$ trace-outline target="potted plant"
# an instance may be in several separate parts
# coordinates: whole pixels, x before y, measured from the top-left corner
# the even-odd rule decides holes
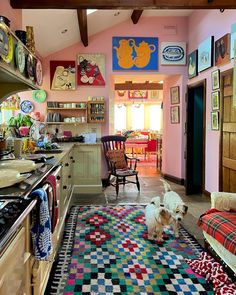
[[[13,132],[17,134],[15,135],[23,136],[27,136],[29,133],[30,128],[32,125],[34,120],[33,120],[29,114],[25,115],[21,113],[20,113],[16,116],[14,116],[9,119],[8,124],[9,127],[15,131]]]

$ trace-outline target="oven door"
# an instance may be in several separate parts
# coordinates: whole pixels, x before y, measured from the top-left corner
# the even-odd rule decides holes
[[[61,179],[61,166],[58,166],[46,179],[43,183],[43,188],[46,190],[48,198],[49,211],[51,220],[52,232],[53,233],[57,225],[59,218],[60,199]]]

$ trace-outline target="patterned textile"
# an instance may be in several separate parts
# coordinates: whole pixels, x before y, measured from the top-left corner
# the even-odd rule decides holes
[[[115,162],[115,165],[116,169],[122,169],[127,168],[127,164],[125,158],[125,153],[124,149],[119,149],[117,150],[108,150],[107,153],[107,157],[108,157],[110,161]]]
[[[233,294],[231,295],[236,295],[236,283],[233,283],[232,281],[224,271],[222,266],[217,262],[211,256],[205,252],[202,252],[199,257],[198,259],[186,259],[187,262],[194,272],[202,276],[206,277],[206,281],[208,282],[212,282],[213,284],[214,290],[216,295],[228,295]]]
[[[54,264],[46,294],[82,295],[97,294],[104,295],[111,294],[120,295],[137,294],[146,294],[150,295],[159,294],[166,295],[170,294],[199,295],[214,294],[212,287],[206,283],[204,278],[194,273],[186,262],[184,258],[195,258],[201,253],[202,249],[184,229],[180,229],[181,238],[175,239],[172,230],[166,230],[164,244],[158,244],[147,239],[147,229],[145,224],[144,205],[120,205],[115,207],[107,206],[73,206],[65,225],[65,231],[62,246],[58,254],[57,260]]]
[[[31,229],[31,234],[32,238],[34,255],[37,260],[46,260],[52,251],[52,243],[51,224],[49,212],[48,207],[48,200],[46,191],[43,189],[38,189],[34,191],[29,195],[33,198],[37,198],[38,201],[36,207],[37,209],[33,217],[33,225]]]
[[[216,209],[211,209],[207,211],[207,212],[200,216],[200,218],[198,222],[199,225],[202,229],[204,231],[213,237],[227,249],[227,250],[236,255],[236,211],[223,212]]]

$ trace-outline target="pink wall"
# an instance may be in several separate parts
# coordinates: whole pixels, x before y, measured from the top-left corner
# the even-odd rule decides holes
[[[10,1],[8,0],[1,0],[0,3],[0,15],[6,16],[10,21],[11,21],[10,26],[13,31],[22,29],[22,10],[20,9],[12,9],[10,5]]]
[[[43,87],[48,93],[48,100],[87,100],[87,96],[103,96],[106,98],[107,110],[109,109],[109,100],[113,99],[114,95],[108,97],[112,87],[111,80],[113,74],[117,73],[112,71],[112,36],[128,36],[159,37],[159,42],[166,41],[187,41],[188,31],[187,17],[158,17],[148,18],[142,17],[137,25],[132,24],[131,20],[122,23],[89,38],[89,46],[85,48],[79,43],[51,55],[44,59],[43,63],[44,73],[44,80]],[[76,58],[77,54],[82,52],[93,53],[103,53],[106,57],[106,79],[107,83],[105,87],[81,87],[74,91],[50,91],[50,71],[49,66],[50,60],[73,60]],[[170,159],[176,158],[176,151],[181,160],[173,162],[176,167],[172,170],[169,165],[164,166],[163,172],[170,174],[176,177],[182,178],[184,174],[184,169],[182,151],[182,137],[183,130],[182,119],[180,124],[173,125],[169,126],[169,118],[168,115],[164,121],[164,127],[166,123],[168,127],[168,138],[166,142],[166,153]],[[148,74],[152,74],[181,75],[186,77],[186,66],[163,66],[159,65],[158,71],[146,72],[142,72],[143,75]],[[176,26],[176,34],[169,35],[164,28],[165,25],[171,26]],[[102,130],[103,134],[109,134],[109,124],[110,120],[108,112],[107,114],[106,123]],[[179,136],[174,145],[169,143],[168,139],[171,138],[178,136]],[[166,87],[166,94],[163,99],[169,101],[169,92]],[[182,96],[182,79],[178,80],[181,90],[181,98]],[[180,105],[181,109],[184,101],[181,99]],[[125,75],[125,71],[122,71],[118,74]],[[130,70],[126,72],[130,74]],[[139,74],[141,73],[133,72]]]
[[[236,22],[236,10],[226,10],[222,13],[218,10],[208,10],[206,11],[195,11],[189,19],[189,46],[190,52],[197,49],[199,43],[209,36],[213,36],[216,41],[225,34],[230,32],[232,24]],[[206,156],[205,160],[206,164],[205,189],[210,192],[219,190],[219,146],[220,132],[216,131],[211,131],[211,91],[212,93],[211,84],[211,74],[213,70],[217,69],[216,66],[202,72],[195,78],[188,81],[188,85],[204,79],[207,81],[206,98]],[[231,62],[219,68],[221,72],[233,67],[233,60]]]

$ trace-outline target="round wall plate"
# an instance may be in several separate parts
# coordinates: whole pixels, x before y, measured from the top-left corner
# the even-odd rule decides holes
[[[37,103],[41,103],[41,102],[45,101],[46,97],[46,92],[43,90],[34,90],[32,96],[35,102],[36,101]]]
[[[42,66],[42,64],[40,60],[38,59],[36,63],[35,76],[36,81],[39,86],[41,86],[43,81]]]
[[[31,101],[27,100],[23,100],[25,101],[22,101],[20,107],[22,112],[27,113],[31,113],[33,111],[34,107]]]
[[[26,59],[26,57],[23,46],[22,45],[20,42],[18,42],[15,50],[15,57],[17,66],[20,72],[21,73],[23,74],[25,69]]]
[[[13,55],[13,41],[12,36],[10,31],[6,25],[2,23],[0,23],[0,34],[1,38],[0,47],[0,55],[5,62],[9,63],[12,61]]]
[[[35,64],[34,57],[30,54],[28,54],[27,58],[26,67],[28,75],[30,79],[30,80],[34,81],[35,79]]]

